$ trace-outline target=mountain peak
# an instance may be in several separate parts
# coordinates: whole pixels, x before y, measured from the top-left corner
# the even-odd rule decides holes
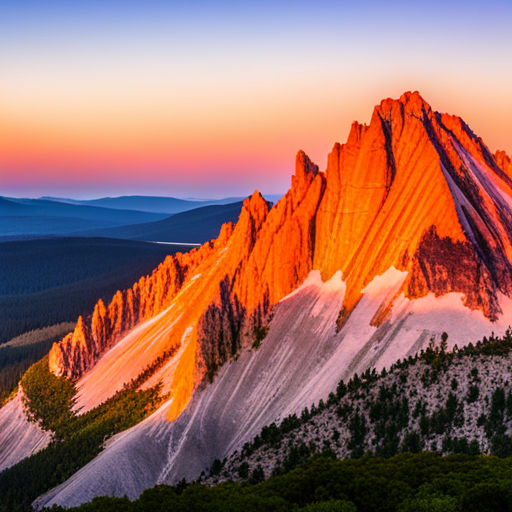
[[[405,91],[401,96],[398,101],[403,104],[410,107],[416,106],[427,107],[430,109],[430,106],[424,99],[418,91],[410,92],[412,91]]]
[[[296,156],[295,169],[295,173],[292,177],[291,195],[292,194],[294,208],[301,202],[314,179],[318,174],[319,170],[318,166],[313,163],[304,151],[300,150]]]
[[[257,221],[258,224],[261,224],[268,213],[269,209],[269,204],[264,198],[258,190],[255,191],[249,198],[245,199],[243,204],[243,208],[246,209],[250,216]]]
[[[459,117],[435,113],[418,92],[407,92],[398,99],[387,99],[376,107],[369,126],[353,123],[347,143],[334,145],[325,174],[301,151],[297,152],[291,189],[272,210],[258,190],[245,200],[237,225],[224,227],[218,240],[165,261],[153,275],[143,278],[129,290],[116,295],[109,306],[98,305],[94,322],[79,320],[76,330],[51,350],[50,370],[72,378],[85,375],[80,385],[80,406],[92,407],[117,391],[174,346],[180,350],[143,385],[163,384],[162,391],[172,398],[165,417],[177,427],[163,425],[163,414],[109,445],[100,457],[106,469],[98,474],[96,462],[80,474],[80,485],[90,500],[94,478],[108,481],[111,489],[130,490],[125,482],[139,481],[140,464],[158,464],[149,481],[175,482],[182,478],[193,479],[215,458],[221,459],[247,441],[248,429],[276,420],[283,411],[299,412],[321,388],[327,392],[341,377],[390,364],[390,358],[407,357],[427,347],[430,339],[450,330],[450,343],[467,343],[475,329],[504,331],[509,323],[512,300],[512,181],[506,173],[511,159],[503,153],[494,155]],[[204,376],[213,379],[221,365],[235,359],[192,403],[190,397]],[[78,490],[76,481],[57,491],[61,503]],[[169,457],[153,457],[153,453],[167,453],[160,439],[168,439]],[[158,432],[158,443],[150,444],[148,432]],[[268,334],[258,351],[260,336],[268,328]],[[126,464],[112,463],[119,452]],[[118,350],[108,350],[124,336]],[[188,413],[178,416],[189,402]]]
[[[378,115],[382,118],[389,120],[391,120],[394,115],[398,114],[402,117],[407,114],[421,119],[424,116],[430,116],[432,112],[432,108],[423,98],[418,91],[411,92],[409,91],[401,95],[401,96],[398,100],[390,98],[384,99],[375,109],[374,115]]]
[[[369,127],[365,124],[361,124],[355,120],[351,125],[351,129],[347,141],[346,145],[357,145],[361,143],[362,138],[367,131]]]
[[[314,177],[318,174],[318,166],[313,163],[303,150],[299,150],[296,156],[295,175],[298,179],[306,176],[310,174]]]

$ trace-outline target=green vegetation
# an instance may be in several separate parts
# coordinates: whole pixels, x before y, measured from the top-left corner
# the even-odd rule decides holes
[[[374,370],[368,370],[360,375],[355,374],[348,383],[340,381],[335,394],[331,393],[328,399],[303,410],[299,417],[295,414],[286,417],[278,426],[275,422],[265,427],[252,441],[245,444],[240,454],[233,455],[222,475],[248,480],[259,458],[264,457],[270,462],[273,474],[281,474],[299,466],[310,456],[322,450],[331,449],[340,455],[359,458],[368,453],[381,457],[392,457],[400,453],[418,453],[425,450],[439,451],[444,454],[458,454],[477,455],[484,449],[492,455],[503,458],[512,457],[512,440],[508,428],[512,423],[512,391],[502,388],[487,377],[487,390],[484,397],[480,391],[482,379],[476,366],[469,371],[467,380],[459,382],[453,375],[458,375],[456,368],[477,364],[481,357],[509,358],[512,351],[512,334],[509,329],[502,338],[493,336],[459,350],[447,351],[447,336],[443,335],[439,347],[432,340],[428,348],[417,355],[396,363],[379,374]],[[467,420],[472,421],[487,440],[477,440],[477,435],[467,438],[461,430]],[[480,401],[484,407],[478,418],[465,415],[465,406]],[[328,426],[313,422],[315,417],[326,411]],[[426,390],[436,385],[427,401],[428,393],[418,396],[418,385]],[[441,377],[446,384],[439,387]],[[346,432],[340,441],[341,432]]]
[[[107,304],[117,290],[130,287],[142,276],[150,273],[170,254],[189,251],[190,246],[172,246],[133,241],[96,238],[59,238],[55,239],[0,243],[0,326],[0,345],[28,331],[63,322],[75,322],[79,315],[91,314],[94,306],[100,297]]]
[[[49,371],[47,357],[29,368],[22,380],[22,385],[26,395],[26,404],[34,421],[38,421],[43,428],[54,432],[54,439],[47,448],[24,460],[0,474],[0,511],[28,511],[33,500],[50,489],[63,482],[99,454],[106,439],[137,424],[154,411],[165,398],[159,395],[161,385],[142,391],[136,391],[135,386],[143,383],[144,377],[139,377],[121,391],[99,406],[79,416],[72,411],[76,389],[72,382],[64,378],[57,377]],[[143,371],[145,379],[149,378],[159,365],[151,365]]]
[[[76,389],[73,382],[63,377],[57,377],[48,370],[48,356],[45,356],[42,360],[32,366],[22,378],[21,383],[25,396],[24,402],[30,414],[31,420],[39,423],[42,429],[53,431],[58,439],[63,439],[74,419],[72,408],[75,402]]]
[[[218,304],[214,302],[208,307],[199,320],[198,329],[198,343],[200,347],[206,370],[206,379],[211,383],[221,366],[228,360],[236,357],[241,348],[241,335],[245,314],[245,310],[235,294],[231,299],[231,285],[227,275],[220,284],[220,300]]]
[[[254,342],[253,340],[252,348],[256,350],[260,347],[261,343],[265,338],[268,334],[269,328],[268,326],[257,326],[254,330]]]
[[[90,503],[67,510],[75,512],[197,512],[261,512],[272,511],[279,512],[303,510],[309,512],[506,512],[512,511],[512,459],[497,459],[492,457],[455,455],[446,457],[426,452],[418,454],[404,454],[389,458],[365,457],[355,460],[335,460],[327,454],[310,457],[303,466],[286,474],[272,477],[265,482],[239,484],[228,482],[212,487],[195,484],[187,485],[182,482],[176,487],[161,485],[146,491],[133,503],[125,498],[96,498]],[[66,509],[55,507],[53,512],[62,512]]]
[[[43,329],[31,331],[12,340],[7,344],[0,347],[0,405],[15,391],[19,381],[30,365],[41,359],[44,355],[48,353],[53,343],[59,341],[68,333],[74,329],[74,323],[63,323]]]

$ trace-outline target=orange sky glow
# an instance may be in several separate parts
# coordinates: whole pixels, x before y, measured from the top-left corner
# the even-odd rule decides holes
[[[426,18],[421,26],[379,41],[383,28],[377,18],[366,21],[372,32],[353,40],[358,27],[366,27],[364,16],[357,12],[348,13],[360,24],[352,27],[349,19],[340,18],[340,28],[329,30],[325,11],[307,37],[294,31],[293,21],[266,28],[266,35],[231,27],[231,20],[219,22],[195,39],[189,30],[168,39],[161,27],[153,27],[157,36],[142,39],[118,28],[107,39],[103,30],[93,39],[88,26],[78,35],[62,29],[52,36],[40,28],[40,40],[11,32],[0,37],[11,45],[0,45],[1,84],[0,89],[0,186],[4,195],[43,194],[50,194],[53,187],[71,194],[90,193],[79,189],[80,185],[93,184],[96,195],[128,192],[137,187],[147,193],[205,195],[249,194],[255,187],[272,194],[287,190],[296,152],[302,148],[323,170],[332,144],[345,141],[352,121],[369,122],[373,107],[386,97],[398,97],[407,90],[418,90],[435,110],[460,115],[493,151],[501,148],[512,154],[512,68],[501,64],[512,61],[512,34],[498,29],[509,20],[512,9],[497,1],[492,14],[502,13],[491,32],[490,19],[481,18],[482,34],[455,28],[451,40],[438,41],[442,25],[434,33]],[[463,22],[478,24],[478,11]],[[431,35],[428,45],[418,35]],[[146,25],[138,30],[150,34]]]

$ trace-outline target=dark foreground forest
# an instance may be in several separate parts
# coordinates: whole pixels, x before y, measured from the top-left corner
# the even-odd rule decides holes
[[[246,484],[226,483],[213,487],[183,483],[174,487],[161,485],[144,492],[138,500],[131,502],[125,498],[97,498],[91,503],[70,509],[54,507],[52,511],[97,512],[279,512],[302,510],[316,512],[512,512],[512,459],[498,459],[493,457],[454,455],[443,457],[436,453],[402,454],[389,459],[369,457],[353,460],[336,460],[327,452],[312,457],[303,466],[284,475],[272,477],[264,482],[258,483],[257,478]]]

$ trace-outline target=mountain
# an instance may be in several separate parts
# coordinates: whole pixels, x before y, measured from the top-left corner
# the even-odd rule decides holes
[[[216,200],[189,199],[180,199],[172,197],[138,196],[122,196],[113,198],[109,197],[90,200],[75,200],[47,197],[41,198],[56,202],[66,202],[81,205],[100,207],[111,209],[131,210],[158,213],[174,214],[191,210],[200,207],[214,205],[225,205],[242,201],[244,197],[233,197]]]
[[[225,205],[204,206],[180,213],[159,221],[104,229],[87,232],[80,232],[79,236],[88,236],[166,242],[196,243],[203,243],[217,236],[223,224],[227,222],[236,222],[242,207],[242,201]]]
[[[0,216],[1,220],[0,237],[4,239],[10,239],[31,236],[64,235],[83,230],[97,229],[124,225],[150,222],[166,218],[167,214],[127,210],[115,210],[107,208],[64,203],[39,199],[20,199],[0,197]]]
[[[141,222],[147,222],[162,219],[168,216],[163,214],[124,209],[114,209],[96,206],[89,206],[78,204],[71,204],[40,199],[23,199],[0,197],[0,217],[33,217],[35,216],[77,218],[91,220],[109,221],[113,223],[122,224],[133,224]]]
[[[49,371],[77,382],[76,410],[87,414],[132,381],[142,389],[158,388],[167,400],[157,411],[136,426],[116,436],[97,457],[38,501],[38,506],[75,505],[99,495],[136,496],[155,484],[195,479],[217,459],[223,460],[252,439],[264,426],[296,413],[334,392],[340,380],[374,367],[378,372],[399,358],[410,357],[447,332],[448,348],[459,347],[493,332],[505,333],[512,310],[512,181],[503,165],[505,158],[495,158],[461,118],[435,112],[417,93],[407,93],[397,100],[386,99],[375,108],[369,126],[354,123],[346,144],[335,144],[324,173],[300,150],[289,192],[272,208],[257,191],[244,202],[237,224],[225,223],[217,239],[189,252],[170,257],[151,274],[115,296],[110,304],[98,302],[92,316],[80,318],[73,333],[54,345],[49,355]],[[31,434],[32,444],[17,446],[16,459],[33,454],[36,435]],[[19,404],[0,414],[0,420],[19,411]]]

